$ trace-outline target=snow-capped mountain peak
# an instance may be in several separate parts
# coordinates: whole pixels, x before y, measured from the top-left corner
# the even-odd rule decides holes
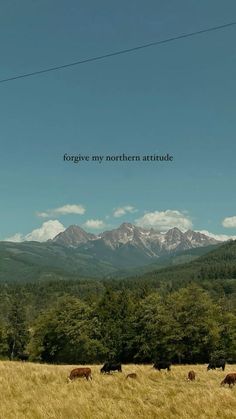
[[[108,249],[115,251],[122,248],[123,253],[128,249],[133,248],[150,258],[162,256],[162,255],[198,247],[202,247],[219,243],[218,241],[204,234],[190,230],[183,232],[176,227],[173,228],[164,233],[159,232],[153,229],[145,229],[134,225],[130,223],[123,223],[117,228],[106,231],[98,235],[88,233],[80,227],[75,225],[69,227],[63,232],[57,235],[52,241],[55,243],[68,247],[82,247],[87,244],[86,249],[94,249],[99,248]]]

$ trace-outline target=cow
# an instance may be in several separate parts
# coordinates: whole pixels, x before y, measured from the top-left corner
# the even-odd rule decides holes
[[[223,359],[218,359],[220,360],[210,361],[208,366],[207,369],[208,372],[210,369],[222,368],[222,371],[226,370],[225,369],[226,361]]]
[[[153,368],[158,369],[160,372],[161,370],[162,369],[167,369],[169,372],[171,369],[171,362],[167,361],[157,361],[159,362],[155,362],[153,366]]]
[[[81,368],[76,368],[71,371],[69,377],[67,378],[71,381],[77,378],[84,377],[88,380],[92,380],[92,378],[91,369],[86,367],[79,367]]]
[[[229,385],[230,388],[232,384],[233,385],[233,387],[236,382],[236,373],[229,373],[229,375],[228,373],[222,382],[221,381],[221,386],[227,384]]]
[[[110,373],[111,371],[115,371],[122,372],[122,370],[121,363],[118,363],[106,362],[103,366],[100,371],[102,373]]]
[[[187,377],[188,381],[194,381],[196,377],[196,373],[192,370],[188,372],[188,379]]]
[[[129,373],[126,377],[126,379],[130,378],[135,379],[137,379],[137,374],[135,373]]]
[[[29,354],[24,353],[20,353],[17,357],[18,359],[19,360],[24,362],[29,360]]]

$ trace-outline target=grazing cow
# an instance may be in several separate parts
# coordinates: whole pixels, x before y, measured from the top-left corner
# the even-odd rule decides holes
[[[188,380],[190,381],[194,381],[196,377],[196,373],[192,370],[188,372]]]
[[[222,368],[222,371],[226,370],[225,369],[226,361],[224,359],[220,359],[215,361],[210,361],[210,362],[207,368],[208,372],[211,369]]]
[[[103,366],[100,371],[102,373],[110,373],[111,371],[115,371],[122,372],[122,370],[121,363],[116,363],[106,362]]]
[[[92,378],[91,369],[86,367],[82,367],[80,368],[76,368],[72,370],[69,377],[68,377],[71,381],[77,378],[84,377],[88,380],[92,380]]]
[[[22,354],[19,354],[17,358],[21,361],[24,361],[22,362],[27,361],[29,360],[29,354],[24,353],[20,353]]]
[[[162,369],[167,369],[169,372],[171,369],[171,362],[167,361],[157,361],[159,362],[155,362],[153,366],[153,368],[158,369],[160,371]]]
[[[221,381],[221,386],[227,384],[228,384],[230,388],[232,384],[233,386],[236,382],[236,373],[229,373],[229,375],[228,373],[222,382]]]
[[[126,378],[126,379],[130,378],[135,379],[137,379],[137,374],[135,373],[131,373],[127,375]]]

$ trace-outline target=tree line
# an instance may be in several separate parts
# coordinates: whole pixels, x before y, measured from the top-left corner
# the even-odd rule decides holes
[[[115,360],[125,363],[148,363],[164,359],[176,363],[204,363],[216,358],[223,357],[229,362],[236,362],[236,310],[232,300],[220,292],[215,295],[195,283],[190,283],[177,289],[150,288],[144,283],[131,287],[129,283],[103,282],[72,283],[68,285],[59,281],[38,286],[29,284],[25,286],[1,285],[0,318],[0,359],[21,360],[22,355],[28,356],[30,360],[38,362],[75,364],[98,363],[108,360]]]

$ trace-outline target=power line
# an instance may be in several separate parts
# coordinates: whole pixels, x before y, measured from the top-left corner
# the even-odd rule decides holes
[[[0,79],[0,83],[6,83],[15,80],[29,77],[38,75],[71,67],[76,66],[87,63],[101,60],[112,57],[137,51],[143,49],[167,43],[186,38],[188,38],[205,33],[216,31],[234,26],[236,25],[236,21],[228,23],[218,26],[211,27],[201,30],[172,37],[161,40],[148,43],[144,44],[134,47],[126,49],[116,51],[108,53],[103,55],[92,57],[74,62],[69,63],[62,65],[56,66],[35,71],[30,73],[26,73],[9,77],[4,79]]]

